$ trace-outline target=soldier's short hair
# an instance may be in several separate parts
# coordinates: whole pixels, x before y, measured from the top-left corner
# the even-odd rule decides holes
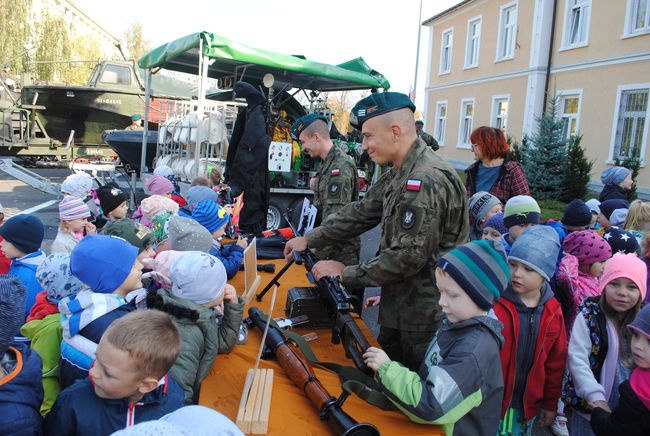
[[[318,119],[310,124],[304,131],[306,136],[310,137],[317,133],[321,135],[321,136],[325,138],[329,138],[329,131],[328,124],[322,120]]]

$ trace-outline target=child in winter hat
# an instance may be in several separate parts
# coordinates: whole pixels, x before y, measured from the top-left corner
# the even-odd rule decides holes
[[[588,228],[592,220],[592,215],[591,211],[585,202],[580,199],[574,199],[565,207],[561,221],[567,231],[571,232],[584,230]]]
[[[169,221],[168,226],[168,232],[172,250],[183,251],[199,251],[207,253],[211,250],[213,243],[212,236],[208,230],[196,221],[191,219],[179,216],[172,216]]]
[[[140,206],[132,216],[133,219],[150,228],[151,228],[153,218],[158,214],[166,211],[174,214],[178,212],[179,208],[178,203],[171,199],[161,195],[155,194],[146,198],[141,202]]]
[[[90,193],[93,185],[93,181],[90,175],[84,172],[69,175],[61,184],[61,192],[75,197],[81,200],[86,199]]]
[[[632,233],[615,227],[609,227],[603,232],[603,237],[611,247],[613,254],[619,253],[634,254],[638,253],[640,249],[639,243]]]
[[[508,233],[508,229],[505,226],[503,220],[503,212],[498,213],[493,215],[485,221],[484,225],[481,240],[491,240],[496,242],[500,242],[503,240],[503,236]]]
[[[87,234],[92,234],[96,232],[96,227],[87,221],[91,216],[90,210],[86,204],[76,197],[69,195],[63,198],[59,204],[59,213],[60,223],[57,235],[51,246],[51,253],[70,253],[81,239]]]
[[[97,192],[98,197],[102,211],[106,218],[111,221],[124,218],[127,214],[128,210],[127,201],[127,197],[121,189],[114,185],[108,184],[99,188]]]
[[[519,235],[529,227],[539,224],[541,211],[536,201],[532,197],[525,195],[517,195],[509,199],[506,203],[504,210],[503,219],[505,227],[508,228],[508,233],[503,236],[502,242],[507,253],[509,253],[510,248]]]
[[[155,237],[152,231],[143,225],[128,218],[124,218],[108,223],[102,230],[100,234],[116,236],[122,238],[139,250],[138,259],[141,263],[143,259],[155,256],[155,251],[153,247],[155,241]]]
[[[617,209],[626,209],[629,207],[629,203],[627,200],[619,199],[610,199],[602,202],[599,207],[600,209],[600,214],[598,218],[598,222],[604,230],[612,225],[610,221],[611,216],[613,212]]]
[[[151,195],[160,195],[171,199],[171,195],[174,190],[174,186],[172,182],[168,179],[161,176],[154,175],[149,178],[145,184],[145,188],[147,193]]]
[[[470,220],[473,224],[470,239],[473,240],[481,239],[483,229],[485,221],[495,214],[503,211],[503,206],[497,197],[485,191],[480,191],[471,196],[469,200],[469,204]]]
[[[591,198],[585,203],[589,208],[591,212],[592,216],[591,222],[589,228],[593,230],[597,230],[600,227],[598,223],[598,217],[600,214],[600,201],[594,198]]]
[[[39,408],[43,399],[43,389],[41,381],[41,360],[38,354],[32,350],[23,342],[14,343],[13,339],[24,319],[26,289],[17,277],[2,275],[0,279],[0,417],[0,428],[3,434],[41,434],[41,417],[39,413]]]
[[[218,194],[207,186],[192,186],[187,192],[186,196],[187,202],[186,209],[190,214],[196,206],[201,202],[205,200],[209,200],[217,204],[219,198]]]
[[[602,202],[613,199],[620,199],[627,200],[629,192],[634,183],[632,177],[632,171],[627,168],[619,166],[615,166],[607,169],[601,174],[601,181],[604,186],[600,194],[599,199]]]

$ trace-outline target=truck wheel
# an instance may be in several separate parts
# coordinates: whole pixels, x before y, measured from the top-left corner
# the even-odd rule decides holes
[[[282,213],[281,205],[274,201],[270,201],[267,211],[267,230],[276,230],[280,228],[284,221]]]

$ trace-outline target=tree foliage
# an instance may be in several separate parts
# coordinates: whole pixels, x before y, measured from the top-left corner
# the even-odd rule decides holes
[[[581,145],[582,135],[578,135],[571,137],[568,143],[567,154],[567,163],[565,171],[565,191],[562,200],[568,202],[577,198],[584,198],[587,193],[587,185],[589,182],[591,172],[594,162],[587,159],[584,148]]]
[[[141,22],[136,20],[137,21],[132,22],[129,28],[124,35],[124,39],[126,42],[126,47],[130,58],[136,60],[146,53],[151,50],[151,44],[149,40],[145,38],[143,26]]]
[[[28,24],[29,14],[32,4],[32,0],[14,0],[10,1],[4,1],[0,9],[0,46],[0,64],[9,63],[13,74],[20,74],[27,70],[29,61],[26,51],[25,45],[30,41],[30,27]]]

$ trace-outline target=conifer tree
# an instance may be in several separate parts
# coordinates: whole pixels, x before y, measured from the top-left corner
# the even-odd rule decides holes
[[[568,156],[565,172],[565,192],[562,199],[568,202],[577,198],[583,198],[587,192],[587,185],[590,179],[590,175],[594,161],[589,161],[585,155],[585,151],[581,144],[582,135],[576,135],[569,139],[567,152]]]

